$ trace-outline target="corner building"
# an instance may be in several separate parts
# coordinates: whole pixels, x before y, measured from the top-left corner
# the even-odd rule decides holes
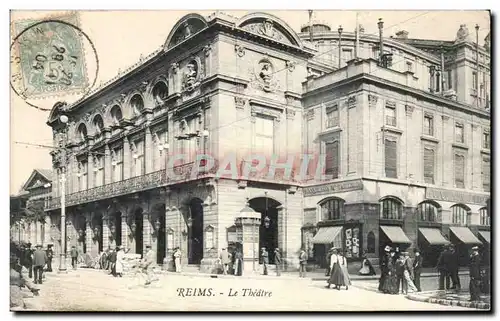
[[[307,249],[312,266],[324,266],[324,252],[329,246],[338,245],[345,250],[349,259],[358,261],[362,251],[375,258],[386,243],[430,248],[451,241],[466,247],[489,233],[489,110],[489,52],[478,48],[482,60],[478,63],[474,46],[462,25],[454,42],[417,41],[409,38],[380,40],[360,32],[360,45],[356,48],[354,33],[337,34],[324,24],[311,24],[298,33],[277,17],[263,13],[254,13],[238,18],[217,13],[206,18],[192,13],[179,20],[161,48],[72,105],[56,104],[47,123],[53,128],[55,144],[66,146],[67,158],[53,153],[55,181],[60,180],[62,170],[66,170],[67,246],[77,245],[93,255],[111,246],[123,245],[140,254],[148,243],[156,250],[159,262],[170,261],[174,247],[181,247],[183,265],[199,266],[202,272],[212,272],[221,247],[234,247],[239,240],[235,219],[246,206],[263,215],[256,233],[259,247],[280,248],[288,266],[296,266],[299,248]],[[193,172],[197,154],[208,154],[218,161],[231,157],[241,167],[253,153],[281,159],[306,153],[326,155],[325,170],[331,178],[326,181],[315,180],[313,170],[300,179],[251,175],[247,177],[220,177],[212,171]],[[60,213],[60,187],[55,183],[45,209],[57,217]],[[376,47],[402,57],[381,68]],[[447,49],[444,70],[436,47]],[[63,113],[70,118],[67,127],[58,120]],[[313,26],[312,44],[309,30]]]

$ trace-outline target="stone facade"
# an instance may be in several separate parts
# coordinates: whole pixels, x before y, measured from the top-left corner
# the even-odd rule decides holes
[[[359,233],[358,256],[364,250],[374,257],[379,254],[380,225],[388,224],[402,227],[414,245],[418,245],[419,205],[426,200],[432,200],[439,210],[438,224],[446,235],[446,226],[452,223],[451,208],[457,204],[466,208],[472,225],[479,225],[479,212],[486,207],[487,192],[478,162],[489,154],[489,146],[482,141],[489,131],[490,117],[482,102],[474,105],[464,91],[469,91],[470,55],[467,42],[445,43],[457,55],[445,64],[452,70],[454,96],[447,96],[435,86],[441,78],[427,70],[429,66],[439,67],[441,59],[437,53],[421,48],[421,44],[388,39],[384,48],[405,59],[382,68],[376,60],[377,37],[362,34],[357,59],[347,59],[338,66],[338,56],[320,60],[318,52],[338,52],[339,44],[332,31],[315,36],[312,44],[305,41],[309,33],[296,34],[285,22],[269,14],[255,13],[238,19],[218,12],[207,18],[192,13],[181,19],[172,30],[162,50],[156,51],[72,106],[56,104],[48,120],[57,138],[62,133],[70,156],[61,158],[60,151],[53,153],[56,179],[65,171],[67,178],[66,200],[68,245],[74,245],[93,254],[121,244],[139,255],[148,244],[158,253],[158,262],[170,266],[174,249],[180,247],[183,265],[199,265],[203,272],[214,272],[220,249],[235,244],[235,220],[248,203],[262,213],[258,244],[281,248],[287,267],[296,267],[298,252],[302,246],[314,257],[310,242],[319,228],[326,226],[344,226],[343,234]],[[310,167],[301,178],[297,174],[306,154],[316,156],[330,153],[329,142],[338,145],[336,177],[317,179]],[[262,155],[268,170],[274,160],[282,164],[292,155],[294,159],[292,177],[247,175],[240,173],[252,161],[248,155]],[[334,198],[342,201],[342,215],[333,221],[323,219],[321,207],[324,202]],[[457,150],[465,157],[464,188],[456,188],[452,163]],[[386,177],[385,138],[396,143],[395,177]],[[434,148],[433,184],[424,179],[424,148]],[[55,185],[46,210],[56,218],[59,214],[60,188]],[[397,202],[399,217],[390,219],[383,218],[385,199]],[[345,49],[354,48],[354,36],[347,33],[340,44]],[[456,143],[456,123],[462,123],[464,142]],[[470,202],[453,201],[455,193],[465,193]],[[489,54],[482,52],[484,60],[483,70],[489,71]],[[432,133],[426,132],[424,121],[432,118]],[[62,124],[58,119],[61,114],[69,116],[69,124]],[[432,192],[433,187],[443,189],[445,193]],[[489,96],[485,88],[480,98]],[[336,50],[325,49],[325,42]]]

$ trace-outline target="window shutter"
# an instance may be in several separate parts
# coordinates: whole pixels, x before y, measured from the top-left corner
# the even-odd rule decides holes
[[[490,189],[490,171],[491,173],[490,166],[490,159],[486,158],[484,158],[482,164],[482,172],[483,188],[485,191],[489,191]]]
[[[434,183],[434,158],[435,160],[434,153],[434,149],[424,148],[424,179],[425,183],[435,184]]]
[[[335,178],[338,178],[339,156],[338,140],[333,142],[329,142],[325,144],[326,157],[325,168],[325,173],[328,175],[332,175],[334,179]]]
[[[465,177],[464,171],[465,167],[464,160],[464,156],[462,155],[455,155],[455,183],[456,187],[460,188],[464,188],[464,175]]]
[[[385,169],[386,177],[393,178],[397,178],[397,142],[395,141],[385,139]]]

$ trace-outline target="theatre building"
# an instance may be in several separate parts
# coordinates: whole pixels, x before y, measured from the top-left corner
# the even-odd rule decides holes
[[[312,266],[324,265],[324,251],[335,244],[345,250],[349,259],[358,260],[363,251],[376,258],[385,244],[429,248],[453,241],[463,247],[489,237],[489,110],[489,52],[479,47],[479,62],[475,60],[476,50],[462,26],[455,41],[420,42],[409,39],[386,39],[359,33],[359,46],[355,46],[355,33],[331,31],[327,25],[313,24],[297,33],[278,17],[263,13],[253,13],[240,18],[216,13],[208,17],[195,14],[186,15],[176,23],[162,47],[74,104],[56,103],[47,123],[53,128],[55,143],[63,147],[53,153],[54,183],[45,209],[58,220],[61,204],[60,178],[65,174],[65,193],[67,248],[75,244],[93,255],[120,244],[140,254],[148,244],[157,252],[157,263],[170,262],[174,248],[181,248],[183,265],[191,265],[205,272],[212,272],[221,248],[243,244],[244,259],[257,258],[259,249],[265,246],[271,254],[279,247],[288,266],[296,267],[299,248],[307,249]],[[306,177],[280,175],[218,175],[217,168],[225,168],[227,158],[240,169],[252,162],[248,155],[263,155],[268,170],[272,159],[287,159],[287,155],[326,154],[325,169],[330,178],[318,180],[311,169]],[[208,154],[215,160],[213,164],[198,172],[199,154]],[[443,60],[434,50],[442,47],[446,49]],[[68,117],[68,123],[61,122],[61,114]],[[60,234],[61,226],[56,224],[54,232]],[[386,52],[394,55],[391,65]],[[382,48],[380,58],[376,48]]]

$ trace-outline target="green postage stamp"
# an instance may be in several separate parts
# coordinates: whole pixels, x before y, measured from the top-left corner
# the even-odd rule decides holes
[[[85,52],[81,32],[78,26],[78,17],[76,13],[68,14],[38,21],[32,20],[17,21],[13,23],[13,30],[14,40],[11,47],[11,83],[14,90],[25,99],[46,98],[50,96],[60,96],[83,93],[88,86],[85,63]]]

